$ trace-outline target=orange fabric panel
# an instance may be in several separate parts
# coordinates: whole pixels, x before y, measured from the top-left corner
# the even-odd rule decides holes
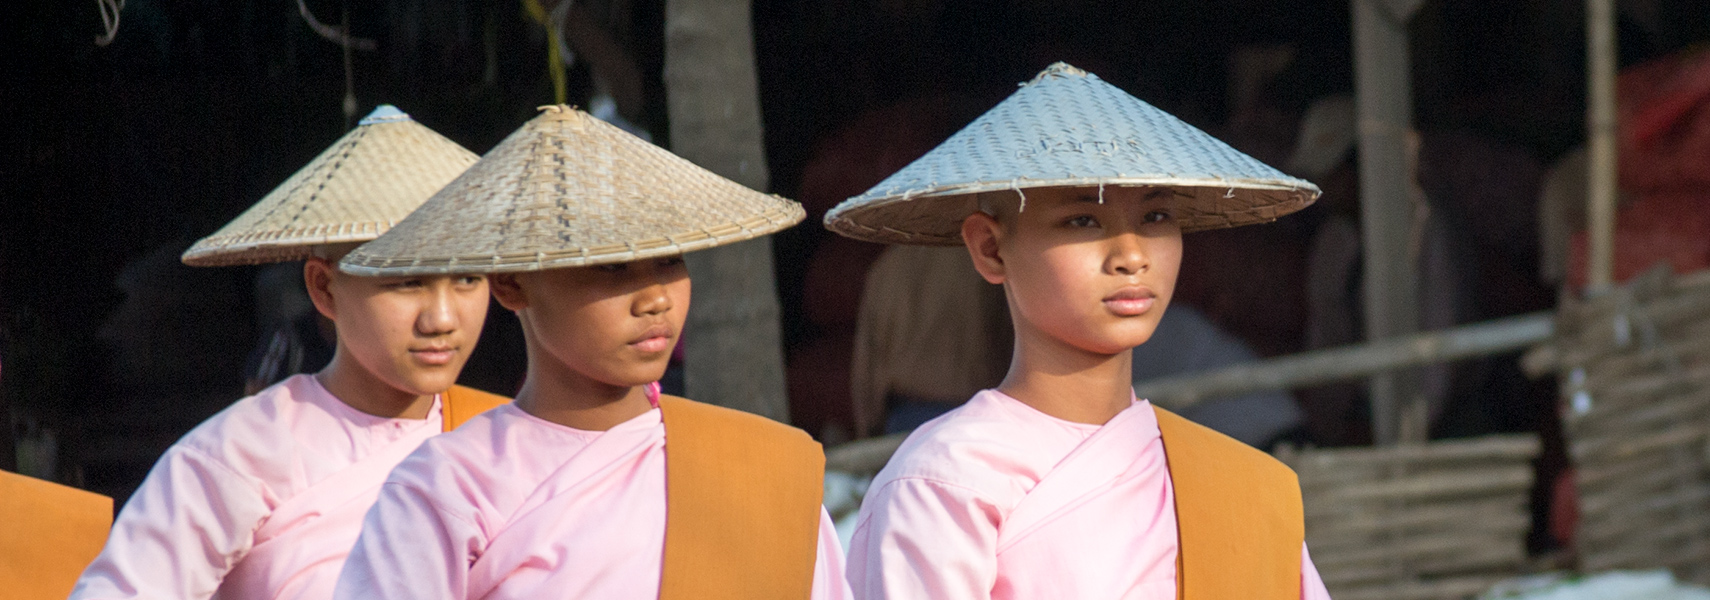
[[[486,411],[501,405],[510,403],[513,399],[471,388],[455,385],[442,394],[443,406],[443,431],[449,432],[468,420]]]
[[[113,501],[105,496],[0,470],[0,534],[0,589],[5,597],[14,600],[62,600],[69,596],[79,576],[104,546],[113,518]]]
[[[1165,448],[1175,499],[1180,551],[1178,555],[1178,597],[1191,600],[1232,600],[1299,599],[1304,528],[1302,501],[1297,478],[1290,468],[1261,451],[1162,409],[1155,409]]]
[[[660,599],[665,600],[807,600],[813,584],[823,487],[824,457],[820,445],[800,430],[755,415],[670,396],[659,397],[666,432],[667,518]]]

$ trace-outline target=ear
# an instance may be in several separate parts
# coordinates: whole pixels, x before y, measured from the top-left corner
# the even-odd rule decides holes
[[[961,230],[962,237],[976,270],[989,284],[1002,284],[1006,279],[1006,267],[999,251],[1004,231],[1002,225],[992,216],[983,212],[976,212],[963,219]]]
[[[514,312],[522,310],[528,307],[528,302],[519,280],[519,274],[513,273],[492,274],[488,279],[489,289],[496,300],[505,308]]]
[[[327,260],[317,257],[312,257],[305,260],[303,278],[309,296],[319,313],[331,321],[337,322],[335,298],[329,289],[336,267]]]

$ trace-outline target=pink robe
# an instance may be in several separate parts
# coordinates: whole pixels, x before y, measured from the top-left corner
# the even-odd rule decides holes
[[[442,431],[438,398],[427,419],[390,419],[359,412],[334,397],[310,375],[296,375],[236,403],[196,427],[163,455],[119,514],[104,550],[82,574],[71,599],[288,599],[321,600],[330,597],[344,559],[359,532],[363,515],[373,502],[388,472],[427,438]]]
[[[1053,418],[999,392],[988,390],[975,395],[967,404],[916,429],[873,482],[863,503],[850,548],[848,576],[856,597],[866,600],[931,598],[936,600],[1048,598],[1162,600],[1176,599],[1177,527],[1172,487],[1156,416],[1148,402],[1138,401],[1103,426],[1079,424]],[[1302,546],[1301,598],[1308,600],[1328,600],[1328,593]]]
[[[657,408],[604,432],[577,430],[539,419],[510,404],[473,418],[457,430],[429,441],[394,471],[370,513],[339,582],[335,597],[351,599],[653,599],[659,596],[666,517],[666,432]],[[813,599],[836,600],[850,597],[842,572],[842,552],[828,516],[822,510]]]

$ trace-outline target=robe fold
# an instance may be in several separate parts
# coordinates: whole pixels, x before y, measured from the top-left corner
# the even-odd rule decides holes
[[[660,597],[667,531],[667,428],[658,408],[602,432],[577,430],[534,417],[512,404],[489,411],[454,431],[428,441],[395,469],[370,512],[337,586],[336,599],[651,599]],[[847,598],[840,547],[828,516],[819,508],[812,567],[811,598],[827,600]]]
[[[1179,528],[1172,465],[1154,408],[1140,400],[1101,427],[1058,420],[994,390],[986,390],[963,406],[915,430],[872,484],[859,515],[850,550],[849,579],[857,598],[868,599],[1174,599],[1189,589],[1180,585],[1179,559],[1210,558],[1190,551],[1200,542]],[[1261,550],[1249,553],[1297,570],[1285,595],[1313,600],[1329,598],[1299,538],[1283,535],[1267,539],[1234,539],[1233,543],[1260,546]],[[1182,446],[1222,442],[1189,437],[1170,442]],[[1248,569],[1240,564],[1217,566],[1233,578]],[[1264,504],[1266,489],[1253,489],[1245,501]],[[1193,494],[1203,495],[1205,487],[1194,480]],[[1277,553],[1279,538],[1292,549]],[[1188,572],[1197,574],[1208,566],[1201,562]],[[1189,593],[1189,599],[1220,597]],[[1227,488],[1243,490],[1238,481]]]
[[[442,431],[444,402],[437,396],[427,419],[393,419],[364,414],[332,396],[312,375],[296,375],[238,402],[198,426],[168,450],[122,510],[103,551],[85,571],[71,597],[75,599],[165,598],[178,599],[289,599],[322,600],[330,597],[342,564],[386,475],[424,440]],[[459,390],[487,401],[489,394]]]

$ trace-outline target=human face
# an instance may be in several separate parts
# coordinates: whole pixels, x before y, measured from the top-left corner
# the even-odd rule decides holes
[[[654,382],[663,376],[684,324],[690,301],[691,287],[687,269],[679,256],[622,263],[495,276],[494,294],[505,307],[518,312],[529,344],[531,377],[571,375],[616,388],[632,387]]]
[[[367,372],[394,389],[420,396],[438,393],[452,387],[480,336],[489,302],[487,278],[477,275],[405,277],[362,277],[342,273],[322,259],[312,259],[306,270],[306,279],[318,309],[335,323],[340,354],[355,360]]]
[[[1112,356],[1144,343],[1151,337],[1172,295],[1182,255],[1181,228],[1175,217],[1174,194],[1167,188],[1111,187],[1104,189],[1102,203],[1097,190],[1058,188],[1028,190],[1025,210],[1018,210],[1015,198],[998,205],[996,216],[978,213],[964,221],[963,233],[977,268],[989,282],[1004,284],[1019,336],[1040,335],[1089,353]]]

